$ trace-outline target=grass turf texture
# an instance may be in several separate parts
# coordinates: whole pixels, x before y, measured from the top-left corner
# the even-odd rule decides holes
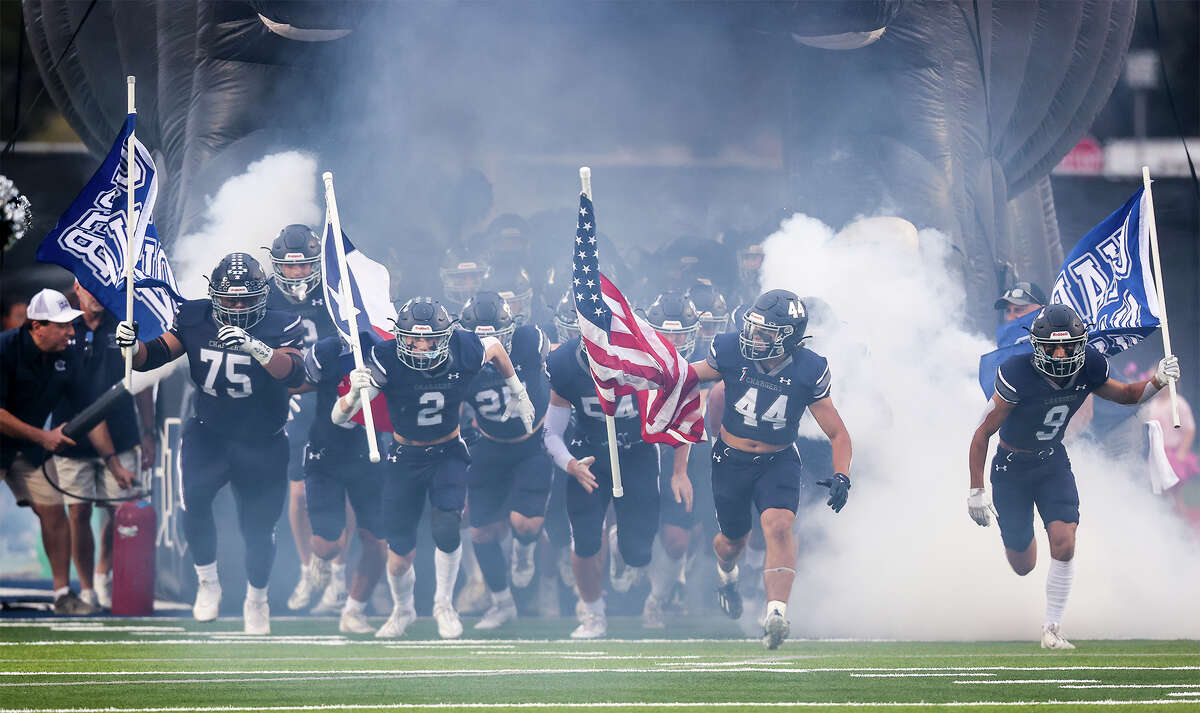
[[[0,712],[64,710],[488,710],[718,711],[853,710],[875,705],[892,710],[1200,711],[1200,641],[1077,641],[1076,652],[1043,652],[1035,641],[958,643],[790,641],[773,653],[743,636],[731,622],[694,618],[670,620],[666,631],[648,639],[638,620],[611,618],[608,639],[584,642],[564,640],[574,621],[526,619],[483,637],[465,620],[467,641],[439,641],[432,620],[420,619],[400,641],[338,635],[336,619],[274,619],[272,637],[247,637],[236,618],[203,625],[185,619],[156,619],[0,620]]]

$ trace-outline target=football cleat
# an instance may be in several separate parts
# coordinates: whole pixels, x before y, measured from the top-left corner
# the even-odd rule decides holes
[[[784,616],[777,608],[767,614],[763,624],[763,644],[767,649],[772,650],[779,648],[790,632],[790,624]]]
[[[662,606],[658,599],[651,594],[647,598],[645,602],[642,614],[642,622],[643,628],[650,629],[665,629]]]
[[[97,610],[100,608],[96,591],[93,589],[87,589],[85,590],[81,590],[78,596],[79,600],[92,607]]]
[[[72,591],[68,590],[69,591],[55,598],[53,605],[53,609],[54,613],[60,615],[83,616],[91,615],[97,613],[96,607],[84,601]]]
[[[485,611],[489,605],[490,601],[489,592],[481,574],[474,576],[470,576],[455,598],[455,609],[469,615]]]
[[[287,607],[294,612],[308,607],[314,595],[312,578],[310,566],[302,566],[301,576],[287,602]]]
[[[254,601],[246,599],[243,607],[244,629],[245,634],[270,635],[270,618],[269,605],[267,601]]]
[[[218,614],[221,597],[221,587],[218,580],[199,580],[196,597],[193,608],[193,615],[195,620],[205,622],[215,620]]]
[[[452,639],[461,636],[463,629],[461,622],[458,615],[453,606],[448,603],[435,603],[433,610],[433,616],[437,624],[439,636],[444,639]]]
[[[341,611],[345,604],[348,594],[344,578],[332,577],[325,588],[321,598],[317,605],[311,610],[313,614],[332,614]]]
[[[1064,638],[1061,632],[1059,624],[1049,624],[1044,627],[1041,642],[1041,648],[1045,649],[1060,650],[1068,650],[1075,649],[1075,646]]]
[[[529,586],[535,573],[535,564],[534,555],[536,548],[532,546],[523,546],[521,542],[513,537],[512,545],[511,570],[510,574],[513,587],[521,589]]]
[[[737,580],[732,580],[723,585],[719,586],[717,590],[718,601],[723,612],[732,619],[738,619],[742,616],[743,610],[743,602],[742,597],[737,587],[738,583]]]
[[[393,609],[389,618],[380,629],[375,632],[375,638],[398,638],[403,635],[408,625],[415,621],[416,617],[416,613],[414,609]]]
[[[569,638],[576,639],[594,639],[604,637],[607,632],[606,616],[602,613],[598,614],[586,610],[581,612],[580,620],[581,622],[577,628],[572,631]]]
[[[344,633],[350,633],[363,634],[372,633],[376,630],[368,623],[364,612],[361,609],[356,611],[343,610],[340,617],[339,626],[339,632]]]
[[[111,609],[112,601],[111,574],[102,576],[98,574],[94,576],[94,589],[99,606],[105,609]]]
[[[498,602],[494,601],[479,622],[476,623],[474,628],[478,630],[490,630],[495,629],[507,622],[516,619],[518,615],[518,611],[515,603],[510,595],[504,602]]]

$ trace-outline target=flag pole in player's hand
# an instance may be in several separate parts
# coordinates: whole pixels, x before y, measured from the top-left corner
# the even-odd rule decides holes
[[[125,234],[126,240],[125,263],[126,301],[125,320],[132,322],[134,318],[133,310],[134,304],[134,267],[138,256],[134,254],[136,225],[134,213],[134,176],[135,132],[131,130],[126,142],[126,207]],[[127,114],[136,114],[135,97],[136,78],[130,74],[127,78]],[[125,362],[125,376],[126,388],[132,393],[132,364],[135,348],[126,348],[124,352]]]
[[[1161,268],[1154,208],[1153,203],[1150,174],[1148,166],[1142,166],[1142,174],[1147,208],[1145,217],[1147,221],[1154,272],[1154,284],[1160,312],[1160,324],[1165,356],[1172,355],[1163,282],[1163,276]],[[1173,429],[1181,428],[1175,380],[1169,380],[1168,385],[1172,409]]]
[[[618,498],[623,496],[623,489],[621,477],[614,416],[606,413],[605,418],[611,469],[613,497]],[[579,169],[582,191],[590,200],[592,199],[591,178],[590,168],[585,166]],[[591,358],[589,353],[588,358],[591,366]],[[587,355],[587,348],[583,350]],[[595,374],[594,367],[591,374]]]
[[[347,321],[351,349],[356,369],[361,369],[364,365],[358,328],[357,316],[350,287],[350,274],[348,270],[340,221],[334,189],[332,172],[326,171],[322,176],[324,182],[328,221],[332,224],[332,228],[340,276],[339,284],[341,316]],[[367,437],[370,463],[378,463],[380,459],[369,392],[364,387],[358,395],[362,408],[364,426]]]

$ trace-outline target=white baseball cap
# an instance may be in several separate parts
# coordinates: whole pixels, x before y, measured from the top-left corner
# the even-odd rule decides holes
[[[32,320],[47,321],[58,323],[69,323],[84,313],[79,310],[73,309],[64,295],[60,292],[49,288],[39,291],[30,301],[27,308],[27,318]]]

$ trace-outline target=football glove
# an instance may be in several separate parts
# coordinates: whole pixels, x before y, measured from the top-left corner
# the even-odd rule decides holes
[[[266,344],[252,336],[244,328],[228,325],[221,328],[217,334],[218,340],[224,348],[248,354],[261,364],[265,366],[271,360],[274,350]]]
[[[1170,381],[1174,381],[1180,378],[1180,370],[1177,356],[1173,355],[1168,355],[1159,361],[1154,378],[1155,382],[1161,387],[1167,386]]]
[[[985,488],[973,488],[969,490],[968,503],[969,516],[980,526],[988,526],[999,517]]]
[[[845,505],[848,499],[848,495],[851,485],[850,479],[844,474],[840,473],[836,473],[830,478],[818,481],[815,483],[829,489],[829,496],[827,503],[835,512],[839,512]]]
[[[114,340],[117,346],[122,349],[131,348],[135,346],[138,340],[138,323],[135,321],[120,321],[115,329]]]
[[[505,421],[515,414],[522,422],[526,433],[532,433],[535,416],[535,410],[526,388],[515,375],[505,380],[511,394],[504,415]]]

